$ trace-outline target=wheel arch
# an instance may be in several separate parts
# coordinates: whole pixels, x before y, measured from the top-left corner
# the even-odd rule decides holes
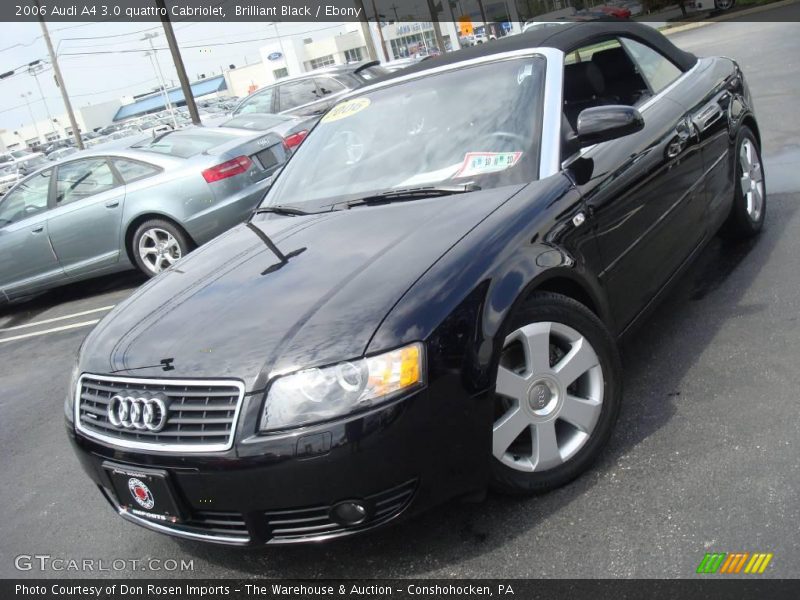
[[[148,212],[137,216],[130,221],[125,231],[123,240],[125,252],[132,265],[136,265],[136,261],[133,254],[132,243],[134,234],[140,225],[149,220],[157,219],[167,221],[181,231],[192,246],[197,248],[197,244],[184,226],[175,219],[166,214],[154,212]]]
[[[526,303],[535,292],[548,292],[560,294],[570,298],[584,305],[603,321],[606,326],[612,329],[611,313],[603,296],[598,284],[593,285],[582,277],[574,268],[554,268],[541,273],[528,284],[520,296],[522,303]]]
[[[759,148],[763,153],[763,149],[760,131],[755,117],[752,113],[748,112],[742,119],[740,128],[743,126],[747,126],[752,131],[756,138]]]

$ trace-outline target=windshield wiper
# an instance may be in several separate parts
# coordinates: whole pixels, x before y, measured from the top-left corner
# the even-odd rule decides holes
[[[277,206],[268,206],[256,208],[253,212],[254,215],[259,214],[270,213],[289,216],[303,216],[317,213],[305,211],[304,210],[288,206],[275,205]]]
[[[475,183],[470,182],[460,185],[415,187],[400,189],[393,189],[354,200],[350,201],[345,204],[348,209],[356,206],[380,204],[393,202],[445,196],[455,194],[466,193],[482,189]]]

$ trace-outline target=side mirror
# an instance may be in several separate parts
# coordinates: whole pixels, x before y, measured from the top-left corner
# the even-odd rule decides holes
[[[644,119],[638,110],[632,107],[623,105],[609,105],[584,109],[578,116],[577,127],[577,139],[581,147],[587,146],[623,137],[642,130],[644,126]]]

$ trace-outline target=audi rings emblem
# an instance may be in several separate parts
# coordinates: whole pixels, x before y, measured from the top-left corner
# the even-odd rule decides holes
[[[120,428],[146,430],[153,432],[161,431],[167,423],[168,415],[166,399],[157,396],[151,397],[138,397],[115,395],[111,399],[108,405],[107,412],[108,419],[113,426]]]

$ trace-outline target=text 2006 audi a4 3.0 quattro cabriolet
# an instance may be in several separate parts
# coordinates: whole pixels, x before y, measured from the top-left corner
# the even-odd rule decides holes
[[[588,467],[607,442],[619,412],[623,379],[616,341],[630,330],[710,237],[720,229],[733,238],[758,234],[766,208],[757,126],[747,85],[737,63],[725,58],[699,58],[678,49],[648,26],[590,22],[536,31],[428,61],[355,91],[327,113],[286,166],[253,217],[175,264],[114,309],[87,338],[78,359],[66,408],[70,436],[87,473],[121,516],[150,529],[183,537],[232,544],[288,543],[332,538],[370,529],[455,497],[478,494],[489,487],[511,493],[539,493],[570,481]]]

